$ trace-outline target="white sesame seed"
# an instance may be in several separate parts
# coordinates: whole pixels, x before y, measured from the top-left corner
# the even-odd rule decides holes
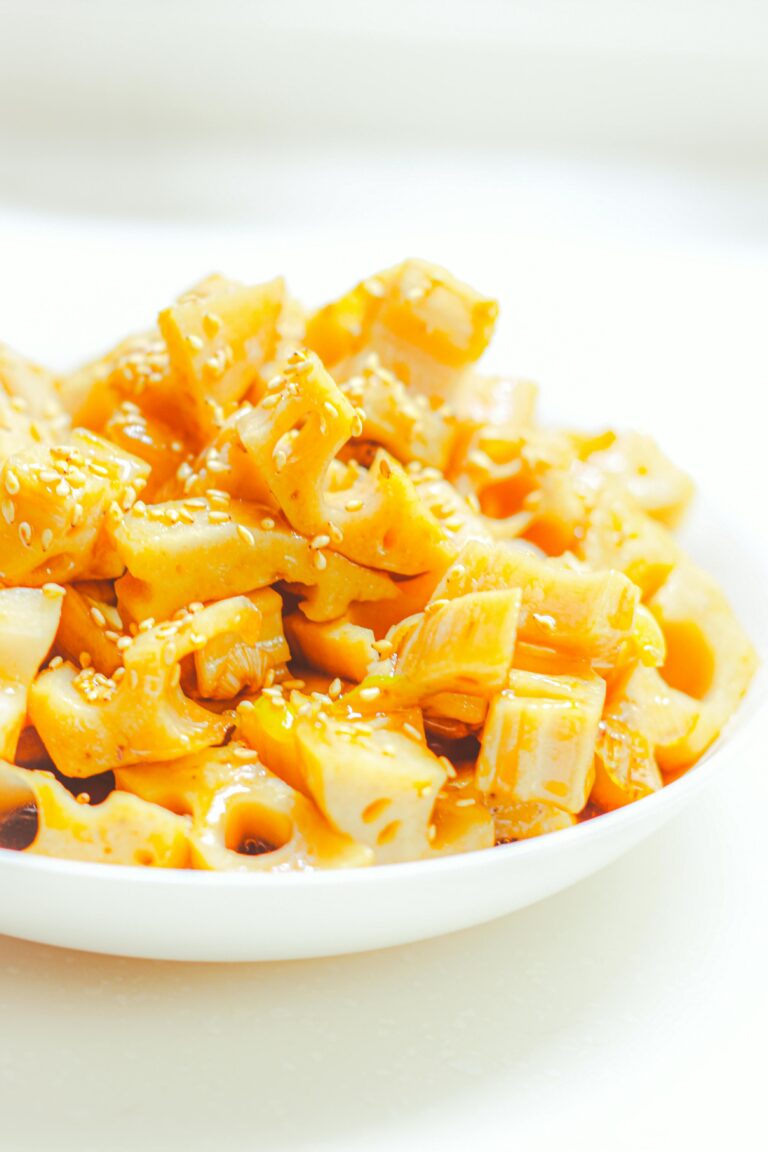
[[[327,559],[323,552],[317,551],[314,556],[313,560],[314,566],[318,571],[322,571],[326,569],[327,565]]]
[[[328,688],[328,695],[331,700],[335,700],[340,696],[342,689],[342,685],[341,681],[337,676],[331,683]]]
[[[326,534],[319,534],[310,541],[310,546],[313,550],[317,550],[325,548],[330,544],[331,540],[330,536]]]
[[[27,547],[30,545],[32,536],[32,529],[29,523],[25,521],[22,521],[19,526],[18,533],[22,543]]]
[[[7,468],[4,480],[4,486],[8,494],[12,496],[17,494],[20,490],[20,482],[16,474],[9,468]]]
[[[361,699],[367,702],[373,701],[379,697],[381,693],[381,689],[377,686],[371,686],[360,690],[359,695]]]
[[[238,536],[247,544],[252,546],[255,545],[255,538],[252,532],[245,526],[241,524],[237,524],[237,530]]]

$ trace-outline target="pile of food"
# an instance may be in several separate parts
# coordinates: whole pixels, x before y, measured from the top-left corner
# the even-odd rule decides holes
[[[539,425],[533,384],[476,371],[493,331],[498,306],[439,268],[411,259],[371,278],[315,312],[304,311],[279,279],[253,287],[211,276],[161,313],[156,326],[74,373],[58,376],[0,348],[0,846],[33,853],[112,863],[210,869],[297,870],[430,859],[559,830],[652,793],[696,762],[735,711],[756,666],[753,649],[716,584],[686,556],[672,533],[691,497],[691,483],[644,435],[609,432],[591,435]]]

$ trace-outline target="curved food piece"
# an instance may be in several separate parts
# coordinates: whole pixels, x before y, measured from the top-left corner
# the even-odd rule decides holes
[[[282,599],[272,588],[265,588],[246,596],[254,610],[247,629],[237,622],[233,631],[223,631],[209,639],[204,647],[195,651],[194,658],[197,692],[206,699],[231,700],[246,688],[259,689],[265,684],[270,673],[283,668],[290,658],[290,650],[283,630]]]
[[[54,641],[61,614],[64,589],[56,585],[44,590],[19,587],[0,589],[0,759],[13,759],[26,716],[29,690]]]
[[[63,601],[59,626],[56,636],[56,649],[60,655],[74,663],[82,663],[83,655],[87,656],[86,663],[108,678],[122,665],[122,655],[117,643],[124,634],[123,620],[111,597],[107,599],[102,584],[95,582],[83,582],[68,585]],[[111,584],[106,585],[111,590]]]
[[[670,461],[651,437],[635,432],[610,434],[609,441],[587,456],[589,463],[607,476],[618,479],[645,512],[668,527],[673,528],[679,524],[692,499],[694,488],[690,477]]]
[[[374,352],[345,366],[345,379],[337,373],[340,389],[354,407],[363,413],[363,426],[358,439],[380,445],[403,464],[416,462],[445,471],[449,465],[457,436],[456,420],[450,408],[438,398],[431,400],[421,393],[412,393],[393,373],[382,367]]]
[[[296,791],[263,766],[256,753],[243,744],[232,743],[223,748],[209,749],[170,763],[148,764],[116,772],[118,786],[166,809],[190,816],[191,867],[205,869],[278,872],[365,866],[372,863],[373,851],[334,830],[311,801]]]
[[[632,497],[614,487],[607,487],[589,514],[585,530],[574,550],[592,569],[615,569],[625,574],[640,588],[645,599],[653,595],[665,581],[683,556],[682,550],[670,531],[637,506]]]
[[[308,320],[306,342],[331,369],[340,362],[364,351],[376,353],[382,365],[414,390],[449,397],[464,371],[479,359],[490,341],[498,312],[497,302],[484,297],[440,267],[420,260],[411,259],[367,279],[338,300],[317,311]]]
[[[284,280],[278,278],[263,284],[248,287],[226,280],[204,295],[189,294],[159,314],[158,324],[166,345],[171,365],[180,384],[183,402],[179,411],[181,418],[199,434],[208,436],[215,431],[217,417],[246,396],[256,386],[259,390],[271,370],[271,365],[282,349],[281,322],[288,302]]]
[[[316,548],[268,509],[233,499],[224,503],[199,497],[132,510],[113,531],[115,548],[129,573],[117,581],[118,600],[126,615],[140,621],[148,617],[163,620],[190,603],[246,593],[281,581],[300,586],[300,594],[307,599],[302,609],[310,619],[327,620],[341,616],[354,601],[387,600],[397,591],[387,575],[358,566],[334,552]]]
[[[175,868],[186,868],[189,862],[189,822],[161,807],[120,791],[112,792],[104,802],[93,806],[75,799],[49,772],[31,771],[0,762],[0,846],[38,855],[100,863]]]
[[[660,674],[668,685],[696,702],[698,717],[691,731],[677,741],[666,745],[659,757],[663,767],[669,769],[690,765],[711,745],[736,709],[756,670],[757,658],[754,648],[734,614],[726,598],[714,580],[689,561],[680,564],[648,604],[661,626],[666,641],[667,655]]]
[[[140,631],[133,641],[128,637],[123,647],[124,674],[107,678],[87,667],[79,671],[70,663],[46,670],[34,683],[29,700],[30,717],[57,768],[67,776],[84,777],[130,764],[159,760],[170,760],[222,742],[234,722],[231,714],[216,715],[187,697],[181,687],[181,661],[221,635],[241,632],[250,626],[258,637],[259,612],[246,597],[236,597],[187,614],[183,618]]]
[[[602,811],[609,811],[633,802],[661,788],[663,782],[650,741],[644,733],[631,728],[613,716],[607,715],[601,722],[595,746],[595,775],[590,798]]]
[[[345,617],[324,623],[311,622],[301,613],[294,613],[285,619],[286,634],[295,658],[331,676],[359,682],[365,678],[372,664],[378,661],[379,655],[374,647],[375,639],[373,631],[355,624]]]
[[[453,598],[472,592],[494,589],[519,588],[522,594],[518,633],[521,640],[588,658],[598,657],[608,661],[618,656],[632,631],[639,594],[637,587],[618,571],[592,572],[574,570],[555,560],[541,559],[522,548],[471,541],[466,544],[435,590],[434,599]]]
[[[450,600],[433,599],[398,649],[395,675],[403,678],[418,700],[444,693],[465,694],[489,699],[504,687],[513,658],[522,598],[520,590],[514,588],[469,593]]]
[[[37,445],[8,458],[0,469],[0,581],[40,585],[53,581],[110,578],[119,575],[123,567],[111,544],[107,528],[108,512],[119,516],[136,501],[149,473],[147,464],[93,433],[77,430],[70,435],[66,444],[49,447]]]
[[[419,498],[407,474],[393,457],[379,450],[369,470],[360,472],[358,481],[342,491],[333,491],[328,482],[328,472],[337,454],[352,435],[362,432],[362,419],[313,353],[298,353],[291,358],[264,399],[240,419],[237,426],[242,441],[260,475],[266,479],[274,499],[295,530],[362,565],[407,575],[445,568],[452,554],[441,528]]]

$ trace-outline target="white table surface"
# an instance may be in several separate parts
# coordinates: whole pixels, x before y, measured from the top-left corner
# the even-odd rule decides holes
[[[661,832],[597,877],[507,919],[446,938],[375,954],[291,964],[199,966],[102,958],[0,938],[0,1147],[9,1150],[219,1150],[538,1149],[762,1148],[768,1015],[768,790],[762,724],[744,764]],[[98,225],[0,213],[0,326],[2,337],[44,360],[63,365],[97,350],[150,315],[170,294],[213,266],[255,278],[284,268],[300,293],[311,298],[410,250],[441,260],[503,299],[504,313],[494,359],[543,382],[545,412],[588,426],[613,422],[651,429],[742,522],[754,523],[756,544],[768,557],[766,444],[768,233],[758,199],[749,191],[694,184],[539,170],[522,174],[497,172],[491,213],[458,213],[452,228],[443,198],[434,211],[397,215],[404,202],[397,193],[376,227],[322,181],[303,236],[293,225],[298,206],[270,203],[259,230]],[[465,209],[484,189],[465,185]]]

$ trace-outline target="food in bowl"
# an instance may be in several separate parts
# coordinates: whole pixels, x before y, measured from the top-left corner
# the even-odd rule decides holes
[[[554,832],[654,793],[698,761],[736,710],[756,667],[755,652],[717,584],[687,556],[674,534],[693,493],[691,482],[648,437],[630,432],[581,433],[539,423],[534,384],[477,370],[497,319],[497,304],[433,265],[408,259],[313,312],[302,309],[280,278],[254,287],[211,276],[162,311],[156,326],[74,372],[58,376],[5,349],[0,352],[0,846],[22,852],[120,864],[217,870],[293,871],[422,860]]]

